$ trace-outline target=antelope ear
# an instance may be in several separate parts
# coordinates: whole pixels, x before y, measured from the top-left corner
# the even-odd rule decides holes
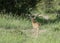
[[[34,19],[36,19],[36,16],[34,16]]]
[[[32,15],[29,14],[28,16],[30,17]]]
[[[28,17],[31,18],[32,17],[29,13]]]

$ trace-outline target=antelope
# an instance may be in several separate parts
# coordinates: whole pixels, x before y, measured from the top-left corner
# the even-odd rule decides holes
[[[31,19],[33,30],[33,35],[37,37],[38,37],[39,29],[40,23],[39,23],[35,20],[36,18],[35,17],[31,17]]]
[[[33,29],[39,29],[40,24],[34,19],[36,18],[31,18],[31,22],[32,22]]]

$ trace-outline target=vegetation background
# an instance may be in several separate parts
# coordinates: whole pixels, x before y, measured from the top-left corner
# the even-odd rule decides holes
[[[60,43],[60,0],[0,0],[0,43]],[[40,33],[38,38],[37,39],[31,38],[31,31],[32,27],[31,20],[29,18],[29,14],[32,15],[48,15],[49,19],[46,23],[46,20],[42,17],[38,17],[41,18],[36,20],[40,20],[38,21],[42,23],[42,25],[40,26],[40,30],[46,30],[46,32],[44,32]]]

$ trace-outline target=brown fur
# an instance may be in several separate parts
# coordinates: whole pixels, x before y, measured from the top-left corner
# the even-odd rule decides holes
[[[35,29],[39,28],[40,24],[38,21],[37,23],[33,17],[32,20],[31,18],[33,28]]]
[[[31,18],[32,24],[32,25],[34,32],[33,31],[34,36],[36,36],[37,38],[39,31],[39,29],[40,23],[36,22],[34,18]]]

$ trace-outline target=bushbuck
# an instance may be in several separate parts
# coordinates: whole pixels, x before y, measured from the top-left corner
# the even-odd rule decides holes
[[[36,17],[32,16],[31,19],[33,30],[33,35],[37,37],[38,37],[39,29],[40,23],[36,21]]]

